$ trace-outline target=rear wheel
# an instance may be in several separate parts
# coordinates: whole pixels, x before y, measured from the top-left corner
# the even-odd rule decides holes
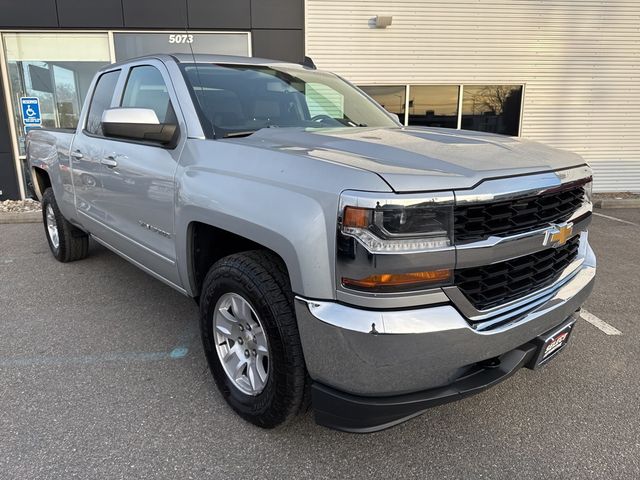
[[[74,226],[65,219],[58,208],[52,188],[47,188],[43,194],[42,199],[42,205],[43,221],[45,228],[45,232],[49,246],[55,258],[61,262],[68,262],[83,259],[88,255],[88,235]]]
[[[307,406],[308,380],[293,305],[293,297],[285,268],[279,258],[267,251],[250,251],[225,257],[212,266],[204,281],[200,303],[202,340],[209,365],[216,384],[229,405],[244,419],[263,428],[272,428],[284,423]]]

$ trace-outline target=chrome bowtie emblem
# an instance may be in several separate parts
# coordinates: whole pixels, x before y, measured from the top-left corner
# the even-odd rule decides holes
[[[573,232],[573,223],[567,223],[560,225],[553,225],[546,231],[545,236],[543,243],[543,246],[549,246],[558,247],[564,245],[567,241],[572,236]]]

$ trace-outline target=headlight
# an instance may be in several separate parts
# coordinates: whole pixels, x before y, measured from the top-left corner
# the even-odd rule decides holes
[[[337,237],[337,275],[341,288],[374,294],[398,293],[422,290],[451,284],[456,256],[453,245],[453,193],[421,194],[409,195],[370,193],[348,191],[341,196]]]
[[[418,253],[450,247],[453,243],[452,231],[453,217],[453,202],[447,197],[442,198],[433,197],[417,199],[412,201],[377,200],[372,206],[361,206],[345,205],[339,227],[342,234],[356,239],[371,253],[381,254],[390,253]]]

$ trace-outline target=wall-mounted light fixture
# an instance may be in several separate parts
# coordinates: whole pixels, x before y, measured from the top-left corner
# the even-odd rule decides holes
[[[374,18],[374,22],[375,28],[385,28],[391,25],[392,23],[392,16],[377,16]]]

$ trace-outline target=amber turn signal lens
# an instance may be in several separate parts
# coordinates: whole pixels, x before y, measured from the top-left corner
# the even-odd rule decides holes
[[[346,207],[344,211],[343,225],[346,227],[363,228],[363,229],[369,227],[371,220],[371,210],[362,208],[350,207]]]
[[[378,289],[388,287],[428,286],[430,284],[446,282],[451,279],[452,273],[451,268],[431,271],[396,274],[382,274],[372,275],[362,279],[351,279],[343,277],[342,280],[343,285],[364,289]]]

